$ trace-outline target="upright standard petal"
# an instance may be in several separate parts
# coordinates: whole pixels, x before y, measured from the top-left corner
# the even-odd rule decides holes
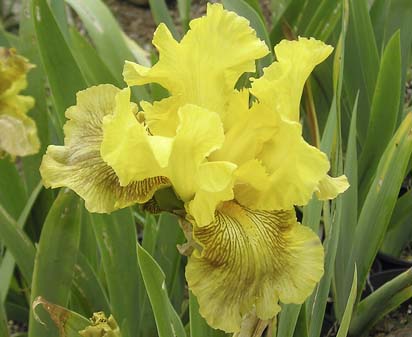
[[[251,92],[261,103],[266,105],[273,110],[274,117],[297,122],[299,121],[299,106],[304,84],[316,65],[320,63],[329,56],[333,49],[332,47],[312,38],[310,39],[300,37],[297,41],[282,40],[275,48],[275,52],[278,60],[268,67],[264,69],[264,75],[260,78],[255,80],[252,85]]]
[[[167,179],[163,177],[155,177],[139,181],[134,181],[126,186],[121,186],[113,169],[103,161],[100,152],[103,135],[102,125],[104,116],[111,115],[118,109],[136,109],[135,105],[124,105],[124,92],[111,85],[99,85],[77,93],[77,105],[69,108],[66,112],[66,117],[69,119],[64,128],[65,134],[65,146],[49,146],[41,164],[40,170],[45,186],[54,188],[65,186],[73,190],[85,200],[87,209],[92,212],[104,213],[128,206],[135,203],[142,203],[148,201],[157,189],[170,185]]]
[[[159,51],[159,60],[151,69],[131,62],[126,62],[124,73],[125,80],[130,85],[140,85],[153,82],[159,83],[168,90],[172,96],[180,96],[182,105],[189,103],[197,105],[219,113],[223,112],[226,101],[242,73],[255,71],[255,60],[264,56],[268,53],[268,49],[263,41],[259,40],[246,19],[232,12],[224,10],[221,4],[208,4],[207,15],[191,21],[190,29],[180,42],[177,42],[164,24],[160,24],[154,35],[153,43]]]
[[[188,262],[186,276],[190,289],[198,299],[201,313],[212,327],[221,329],[227,332],[237,332],[245,315],[255,310],[258,317],[264,320],[271,319],[280,311],[278,300],[287,303],[302,303],[310,294],[323,273],[323,249],[319,238],[307,228],[297,223],[294,211],[253,211],[234,202],[226,202],[218,209],[214,222],[207,226],[201,227],[194,225],[194,238],[201,247],[201,251],[195,250]]]

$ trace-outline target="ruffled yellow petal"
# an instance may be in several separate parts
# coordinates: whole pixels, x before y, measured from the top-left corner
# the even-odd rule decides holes
[[[141,181],[134,181],[124,187],[120,185],[119,180],[113,169],[104,162],[99,151],[103,137],[102,125],[104,116],[112,114],[119,109],[129,109],[130,103],[125,107],[121,101],[124,93],[112,85],[102,85],[86,89],[77,94],[77,105],[69,108],[66,112],[66,117],[69,119],[64,128],[65,134],[65,146],[49,146],[41,164],[40,170],[45,186],[54,188],[65,186],[73,190],[85,200],[86,207],[89,211],[102,213],[111,211],[128,206],[135,203],[143,203],[150,199],[157,189],[170,185],[167,179],[163,177],[155,177]]]
[[[34,67],[28,61],[27,59],[17,54],[14,48],[9,49],[0,47],[0,98],[7,96],[17,95],[19,92],[27,87],[27,80],[26,76],[28,71]]]
[[[252,188],[259,191],[265,191],[268,187],[271,182],[269,175],[266,170],[266,169],[258,159],[254,159],[244,163],[238,169],[235,173],[236,178],[238,184],[247,184]]]
[[[124,77],[128,85],[140,85],[153,82],[159,83],[168,90],[173,96],[181,95],[183,105],[187,103],[195,104],[221,114],[227,99],[242,73],[255,71],[255,60],[264,56],[268,53],[268,49],[263,41],[259,40],[246,19],[232,12],[224,10],[221,4],[209,4],[207,8],[207,15],[191,21],[190,29],[180,42],[177,42],[164,24],[159,25],[154,36],[153,43],[159,51],[159,60],[151,69],[131,62],[125,62]]]
[[[300,37],[297,41],[282,40],[275,48],[275,52],[277,57],[277,62],[275,62],[264,70],[264,75],[253,82],[251,90],[252,94],[258,98],[260,102],[271,108],[276,118],[279,116],[287,120],[299,122],[299,106],[303,88],[305,82],[315,66],[323,61],[332,52],[333,48],[313,38],[309,39]]]
[[[177,112],[182,104],[182,100],[180,96],[171,96],[161,100],[151,103],[143,101],[139,103],[144,111],[145,120],[149,129],[151,134],[156,135],[162,136],[171,137],[175,136],[179,120]]]
[[[331,177],[328,175],[320,181],[318,188],[316,192],[317,198],[320,200],[327,200],[336,198],[340,194],[347,190],[349,188],[349,184],[346,176],[344,175],[337,177]]]
[[[202,315],[212,327],[221,329],[227,332],[235,332],[239,331],[242,320],[250,311],[255,310],[258,317],[264,320],[272,318],[279,312],[278,299],[286,303],[302,303],[310,294],[323,273],[323,249],[318,237],[307,228],[297,223],[294,211],[253,211],[233,202],[225,202],[216,213],[215,222],[203,227],[194,226],[194,239],[202,246],[202,252],[195,251],[189,259],[186,271],[186,276],[190,289],[197,297]]]
[[[20,91],[26,88],[27,84],[26,76],[28,71],[33,67],[26,59],[16,54],[15,49],[0,48],[0,152],[4,151],[12,156],[24,156],[37,153],[40,147],[36,126],[33,120],[27,116],[27,112],[34,106],[34,99],[31,97],[19,95]]]
[[[255,209],[275,210],[290,209],[295,205],[305,205],[311,198],[319,183],[326,175],[329,169],[329,162],[325,154],[314,147],[305,142],[301,135],[301,125],[294,122],[285,122],[281,121],[273,138],[264,144],[262,151],[257,157],[265,168],[269,176],[269,183],[266,179],[262,181],[262,185],[267,184],[264,190],[256,188],[253,184],[240,184],[235,186],[235,198],[242,204]]]

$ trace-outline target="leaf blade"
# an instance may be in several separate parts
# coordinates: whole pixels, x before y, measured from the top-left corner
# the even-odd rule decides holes
[[[140,245],[137,245],[137,253],[139,265],[146,288],[154,313],[159,336],[160,337],[184,337],[186,336],[184,328],[169,299],[165,284],[165,276],[159,265],[157,263]]]
[[[80,236],[81,209],[81,205],[78,197],[71,191],[64,189],[59,194],[50,210],[43,227],[37,251],[32,281],[31,303],[39,296],[46,298],[53,303],[66,306],[69,300],[70,292]],[[47,328],[35,320],[34,311],[30,311],[29,337],[48,336],[52,337],[56,335],[56,331],[51,328],[50,324]],[[50,323],[50,318],[45,321]]]

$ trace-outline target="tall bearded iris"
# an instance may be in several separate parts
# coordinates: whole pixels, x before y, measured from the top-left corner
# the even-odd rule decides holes
[[[207,16],[191,21],[189,33],[178,43],[164,24],[155,31],[153,42],[159,52],[159,60],[151,69],[128,61],[124,69],[125,80],[129,86],[158,83],[169,91],[170,96],[154,103],[140,102],[141,110],[130,99],[130,88],[120,90],[108,84],[90,88],[78,94],[77,105],[68,109],[64,146],[50,146],[43,160],[41,170],[45,185],[53,187],[68,186],[84,198],[89,211],[107,212],[136,203],[146,203],[158,189],[171,186],[182,201],[191,225],[195,249],[187,261],[186,276],[190,288],[199,301],[200,311],[211,326],[230,332],[239,332],[242,319],[251,312],[264,321],[273,317],[280,311],[279,303],[303,303],[323,274],[323,249],[317,235],[297,222],[293,206],[307,204],[314,192],[320,200],[333,199],[349,186],[344,176],[335,178],[328,176],[330,165],[325,154],[304,141],[299,120],[299,104],[304,84],[311,71],[332,52],[332,48],[317,40],[301,38],[297,41],[283,41],[274,48],[278,60],[265,69],[262,77],[253,80],[251,88],[234,89],[242,73],[255,71],[255,60],[264,57],[268,52],[266,45],[256,37],[247,20],[216,5],[208,5]]]

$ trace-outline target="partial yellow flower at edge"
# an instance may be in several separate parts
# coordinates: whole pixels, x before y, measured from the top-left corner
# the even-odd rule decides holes
[[[157,177],[131,182],[126,186],[121,186],[118,178],[112,168],[105,163],[101,157],[100,148],[103,137],[102,125],[104,116],[113,114],[116,109],[123,108],[133,111],[137,107],[129,102],[125,104],[123,100],[125,96],[123,91],[111,85],[100,85],[77,92],[77,104],[67,109],[66,114],[68,120],[64,126],[65,138],[64,146],[49,146],[41,164],[40,170],[45,186],[55,188],[64,186],[70,188],[85,200],[86,208],[91,212],[106,213],[137,203],[144,203],[152,197],[156,190],[171,185],[165,177]]]
[[[177,42],[164,24],[160,24],[155,33],[153,43],[159,51],[159,60],[151,69],[131,62],[126,62],[123,75],[128,85],[140,85],[153,82],[158,83],[167,89],[172,96],[179,97],[181,106],[188,103],[197,105],[221,114],[238,79],[244,72],[255,72],[255,60],[264,57],[269,51],[265,43],[256,37],[256,33],[250,26],[248,20],[234,13],[223,9],[221,4],[208,4],[206,16],[190,21],[190,29],[180,42]],[[156,125],[156,117],[152,115],[153,121],[149,117],[148,124]]]
[[[17,55],[15,49],[0,48],[0,152],[4,151],[12,156],[24,156],[37,153],[40,147],[40,143],[37,134],[37,129],[34,121],[27,115],[27,111],[31,109],[34,105],[34,100],[32,97],[19,95],[19,92],[27,87],[27,73],[33,66],[24,57]]]
[[[232,201],[224,203],[218,210],[214,222],[207,226],[199,227],[194,222],[193,237],[202,247],[201,251],[196,250],[188,260],[186,275],[189,287],[198,299],[202,316],[206,319],[210,326],[229,332],[239,332],[243,317],[255,309],[258,317],[264,320],[273,318],[280,310],[278,301],[285,303],[303,303],[323,274],[323,248],[317,235],[308,228],[297,223],[294,211],[253,211]]]
[[[40,147],[40,144],[37,133],[37,128],[34,120],[26,115],[26,111],[30,110],[34,105],[34,101],[31,97],[17,95],[6,100],[0,101],[0,153],[2,150],[12,156],[25,156],[37,153]],[[24,105],[24,109],[19,108]]]

